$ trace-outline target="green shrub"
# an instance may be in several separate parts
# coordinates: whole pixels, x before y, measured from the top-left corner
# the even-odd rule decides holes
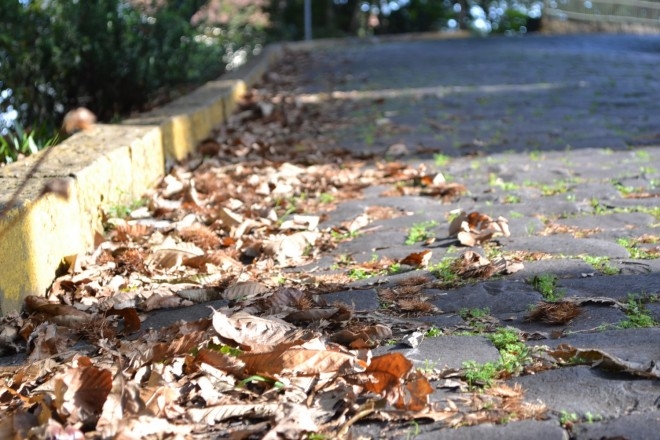
[[[65,112],[77,106],[86,106],[96,114],[101,121],[109,121],[132,112],[145,110],[149,105],[173,98],[190,86],[218,77],[238,52],[250,53],[255,45],[263,42],[259,30],[244,22],[249,7],[223,25],[193,24],[193,16],[207,1],[193,0],[172,0],[159,2],[130,0],[33,0],[26,2],[7,0],[0,7],[0,89],[0,113],[17,111],[17,122],[28,129],[37,125],[46,125],[53,129],[58,126]]]

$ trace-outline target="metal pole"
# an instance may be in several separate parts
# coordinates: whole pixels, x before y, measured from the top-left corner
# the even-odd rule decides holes
[[[312,40],[312,23],[311,4],[311,0],[304,0],[304,22],[305,40]]]

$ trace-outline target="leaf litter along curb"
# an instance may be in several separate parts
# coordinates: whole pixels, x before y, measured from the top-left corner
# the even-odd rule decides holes
[[[496,384],[486,395],[458,394],[456,399],[430,405],[428,397],[433,390],[428,378],[399,353],[373,357],[370,350],[392,338],[391,318],[381,315],[359,316],[346,304],[325,304],[322,293],[344,289],[350,279],[344,275],[284,274],[283,269],[313,261],[345,239],[368,229],[372,220],[402,214],[385,208],[371,207],[358,217],[337,226],[320,229],[325,213],[341,201],[360,197],[360,190],[371,185],[393,184],[396,195],[417,194],[448,200],[458,198],[466,189],[401,162],[380,163],[317,145],[320,127],[327,131],[342,122],[341,103],[330,102],[318,107],[303,106],[290,91],[296,83],[294,66],[305,63],[306,55],[298,54],[243,99],[239,112],[199,147],[201,155],[175,167],[147,197],[147,206],[133,210],[129,219],[109,218],[107,235],[92,254],[68,257],[46,298],[28,297],[25,306],[30,315],[3,317],[2,340],[9,351],[28,349],[28,365],[3,369],[0,432],[27,438],[67,436],[88,438],[229,435],[300,438],[310,434],[347,433],[351,425],[366,417],[384,420],[428,419],[452,426],[543,416],[542,407],[526,408],[520,390]],[[208,311],[211,317],[155,330],[142,330],[139,313],[219,299],[222,309]],[[484,278],[511,269],[505,260],[494,263],[467,253],[453,268],[465,277]],[[497,233],[509,234],[505,219],[495,220],[475,212],[461,228],[481,243]],[[414,252],[396,264],[426,267],[431,251]],[[399,314],[418,306],[418,297],[408,301],[398,298]],[[408,291],[419,294],[419,288],[409,284]]]

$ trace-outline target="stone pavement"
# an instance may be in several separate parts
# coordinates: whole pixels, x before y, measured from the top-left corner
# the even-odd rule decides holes
[[[660,87],[660,37],[590,35],[586,36],[532,36],[509,38],[365,42],[321,46],[304,58],[298,92],[300,99],[323,111],[327,102],[344,102],[344,122],[329,130],[319,126],[319,147],[345,147],[359,154],[371,154],[420,166],[466,186],[469,192],[450,204],[433,197],[382,195],[392,187],[366,188],[363,198],[339,204],[319,226],[326,227],[354,218],[370,206],[388,206],[408,215],[373,222],[365,233],[343,243],[328,256],[307,267],[291,268],[295,272],[333,273],[338,256],[349,255],[357,261],[368,261],[374,257],[400,259],[413,252],[432,250],[432,266],[465,250],[447,236],[447,215],[455,210],[507,217],[512,236],[497,239],[498,246],[475,250],[490,257],[496,254],[523,259],[524,269],[516,273],[451,288],[430,287],[422,292],[440,312],[400,321],[408,329],[440,328],[442,335],[424,338],[415,349],[401,344],[379,347],[375,354],[398,350],[422,368],[451,371],[472,360],[480,364],[500,361],[500,352],[479,329],[503,327],[514,329],[529,347],[546,346],[553,350],[563,343],[582,350],[567,366],[507,378],[508,385],[521,384],[527,402],[546,404],[549,418],[451,429],[432,423],[363,423],[352,426],[352,438],[486,439],[660,439],[660,305]],[[355,281],[351,289],[323,296],[328,302],[341,301],[355,306],[356,313],[384,317],[378,290],[425,271],[416,271]],[[527,321],[530,309],[545,299],[531,280],[550,279],[555,294],[579,303],[580,315],[563,325]],[[180,309],[151,312],[143,327],[161,327],[181,319],[192,320],[209,316],[208,303]],[[430,221],[429,231],[437,237],[434,243],[405,245],[411,226]],[[452,386],[450,381],[438,380],[431,401],[442,402]],[[611,357],[599,366],[585,358],[601,351]]]
[[[375,255],[400,259],[414,251],[433,250],[432,264],[458,252],[447,244],[447,214],[455,208],[509,218],[511,237],[498,239],[502,255],[523,255],[525,269],[514,274],[453,289],[428,289],[424,292],[443,313],[417,319],[450,333],[457,328],[470,328],[464,311],[486,308],[499,325],[513,327],[526,337],[528,346],[569,344],[580,349],[597,349],[657,373],[660,356],[660,262],[658,251],[660,235],[660,67],[660,38],[653,37],[595,35],[448,40],[341,45],[313,52],[299,91],[309,103],[329,97],[354,103],[345,116],[352,123],[322,134],[319,141],[423,166],[467,187],[470,194],[449,205],[425,196],[382,197],[385,188],[369,188],[362,199],[343,203],[326,219],[326,226],[354,217],[371,205],[390,206],[413,215],[375,222],[373,230],[341,245],[330,257],[312,266],[318,270],[330,270],[338,255],[347,254],[361,262]],[[528,402],[543,402],[549,409],[549,419],[436,431],[437,425],[420,424],[418,438],[476,439],[487,438],[599,439],[603,438],[660,439],[660,380],[580,364],[509,379],[509,384],[521,384]],[[497,362],[500,354],[486,337],[457,334],[424,339],[419,348],[382,347],[376,351],[398,350],[422,366],[460,368],[464,361]],[[580,298],[582,313],[566,325],[553,325],[524,321],[529,309],[544,298],[529,280],[556,275],[556,288],[567,298]],[[363,289],[330,294],[328,299],[353,303],[360,312],[376,313],[380,305],[376,290],[391,281],[386,277],[355,282]],[[427,221],[438,222],[431,230],[439,240],[429,246],[403,244],[412,225]],[[399,439],[411,434],[410,426],[400,429],[367,425],[355,428],[354,434]],[[612,300],[628,305],[633,299],[652,320],[650,328],[630,328],[632,309],[613,306]]]

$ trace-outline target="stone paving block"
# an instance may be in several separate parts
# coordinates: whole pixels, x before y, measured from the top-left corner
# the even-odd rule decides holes
[[[569,436],[567,432],[559,426],[558,422],[550,421],[541,421],[523,420],[525,421],[513,422],[502,425],[486,424],[469,427],[462,427],[454,429],[447,429],[428,431],[414,437],[417,440],[433,440],[437,439],[448,440],[528,440],[532,439],[555,440],[568,440]]]
[[[528,281],[539,275],[546,274],[551,274],[555,275],[559,278],[578,278],[585,274],[589,274],[598,272],[592,266],[579,259],[571,259],[567,258],[565,259],[542,260],[536,261],[525,261],[523,269],[506,278],[509,279],[523,281]]]
[[[648,412],[638,413],[622,416],[616,419],[602,421],[598,421],[591,423],[578,423],[573,425],[572,431],[572,435],[575,440],[625,439],[644,440],[657,440],[660,434],[660,411],[657,410]]]
[[[535,304],[543,298],[530,285],[520,282],[492,281],[467,286],[447,291],[435,289],[430,289],[423,291],[432,298],[430,302],[439,308],[445,313],[458,313],[461,309],[488,308],[491,314],[510,314],[518,312],[526,312],[529,306]]]
[[[613,258],[629,258],[630,254],[625,248],[615,243],[604,240],[589,238],[576,239],[572,237],[568,237],[559,235],[553,235],[542,237],[538,236],[528,237],[523,237],[512,239],[503,243],[505,249],[510,250],[534,251],[567,256],[575,256],[582,255],[599,256]]]
[[[464,362],[473,361],[478,363],[495,362],[500,359],[500,354],[488,338],[481,336],[446,336],[442,335],[435,337],[426,337],[417,348],[408,348],[404,346],[381,346],[374,350],[374,355],[378,355],[391,352],[400,352],[415,363],[416,368],[433,368],[440,369],[449,368],[456,369],[461,368]]]
[[[627,299],[629,294],[657,294],[660,290],[660,273],[654,272],[642,275],[627,275],[599,276],[587,278],[573,279],[563,279],[558,282],[559,287],[566,289],[567,296],[606,296],[617,299]]]
[[[622,311],[612,307],[593,305],[584,305],[580,309],[582,313],[568,323],[556,325],[547,324],[540,322],[530,322],[527,320],[529,313],[503,314],[495,316],[506,324],[512,326],[528,333],[540,332],[545,333],[550,335],[554,332],[565,331],[565,332],[590,331],[597,331],[599,328],[612,326],[624,321],[627,317]],[[544,341],[542,345],[548,345]]]
[[[658,398],[658,381],[646,379],[638,379],[629,375],[608,373],[595,368],[583,366],[576,366],[547,371],[540,374],[518,377],[507,381],[513,384],[520,384],[525,392],[525,400],[531,402],[542,402],[552,411],[556,414],[565,411],[582,416],[588,413],[606,418],[622,416],[636,410],[656,407]]]
[[[586,215],[557,220],[557,223],[585,229],[599,228],[605,231],[611,231],[624,232],[621,236],[635,236],[635,229],[643,227],[651,228],[658,221],[651,215],[646,213],[636,212],[630,213],[615,213],[603,215]],[[625,233],[627,231],[631,232]]]
[[[330,305],[336,302],[346,304],[354,308],[356,312],[363,311],[371,311],[378,310],[380,307],[376,289],[359,289],[354,290],[340,291],[322,295],[320,298]]]
[[[577,348],[591,348],[601,350],[627,361],[631,361],[644,363],[652,361],[660,364],[660,328],[641,328],[637,329],[626,329],[608,330],[592,333],[568,334],[562,338],[544,342],[544,344],[555,349],[557,345],[565,343]]]

